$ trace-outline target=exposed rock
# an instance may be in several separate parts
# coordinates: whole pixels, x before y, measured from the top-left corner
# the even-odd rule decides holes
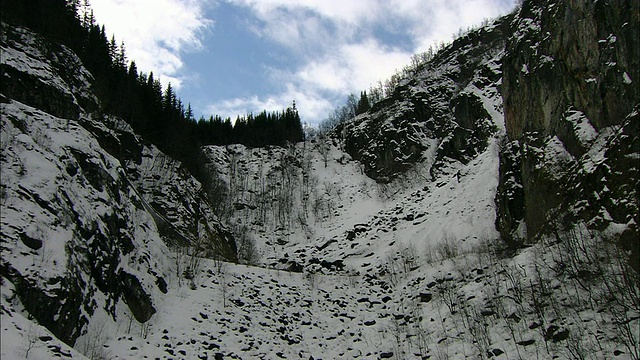
[[[636,83],[640,77],[639,54],[639,34],[638,3],[621,0],[607,2],[551,1],[525,1],[514,21],[515,34],[509,40],[503,66],[503,89],[507,132],[510,139],[518,139],[528,132],[541,132],[545,135],[557,134],[562,126],[563,114],[570,105],[584,112],[597,130],[620,123],[630,113],[638,98],[638,85],[624,81],[624,73]]]
[[[95,304],[87,303],[84,300],[89,289],[85,289],[86,283],[69,273],[67,276],[49,280],[52,286],[58,289],[54,291],[50,291],[39,284],[28,274],[23,275],[16,269],[4,261],[0,269],[3,277],[10,280],[15,287],[16,293],[30,315],[41,325],[47,328],[59,339],[68,344],[73,345],[83,329],[90,322],[87,317],[82,315],[83,310],[89,313],[93,312]]]
[[[626,181],[617,182],[633,194],[633,185],[638,183],[637,165],[628,163],[629,156],[636,152],[634,143],[637,132],[631,130],[628,120],[638,103],[640,71],[639,58],[639,3],[617,0],[610,2],[541,1],[525,1],[513,21],[514,35],[509,38],[503,63],[503,88],[506,130],[511,142],[502,149],[500,187],[496,201],[498,205],[497,225],[503,237],[510,243],[516,243],[519,236],[533,239],[547,228],[547,233],[551,229],[550,222],[562,227],[578,221],[599,225],[593,227],[602,230],[607,226],[601,221],[593,220],[602,209],[617,211],[600,200],[590,201],[576,213],[571,205],[594,194],[601,194],[609,187],[604,185],[611,177],[608,166],[616,166],[607,155],[596,160],[592,157],[611,145],[617,148],[616,158],[630,166]],[[615,140],[606,134],[619,125],[630,131],[629,137]],[[588,164],[604,159],[608,168],[594,168]],[[522,220],[526,226],[526,232],[515,233]],[[621,216],[613,222],[627,224],[629,220]],[[617,213],[637,213],[637,209],[629,208]],[[635,197],[617,192],[616,198]]]
[[[168,254],[167,245],[208,241],[209,253],[235,260],[237,251],[232,236],[217,220],[199,183],[176,161],[165,156],[158,149],[140,139],[124,121],[90,114],[97,108],[97,101],[91,90],[92,77],[73,53],[63,46],[50,44],[28,30],[2,24],[2,103],[2,238],[3,260],[1,265],[2,275],[14,285],[17,297],[30,315],[59,339],[72,346],[97,312],[116,319],[118,302],[123,299],[138,322],[148,321],[155,312],[152,301],[154,293],[168,293],[166,267],[156,259],[158,253]],[[162,242],[160,234],[165,235],[166,244]],[[5,255],[13,260],[5,262]]]
[[[2,48],[3,60],[0,66],[0,91],[6,96],[42,110],[55,116],[67,119],[78,119],[82,109],[86,111],[95,111],[98,107],[96,98],[91,91],[90,87],[93,77],[83,66],[79,58],[65,46],[48,42],[38,37],[33,37],[30,31],[0,23],[2,34],[1,44]],[[41,67],[32,67],[33,63],[45,64]],[[55,59],[51,62],[51,54],[55,54]]]
[[[535,339],[530,339],[526,340],[518,341],[517,344],[523,346],[529,346],[535,344]]]
[[[457,40],[428,64],[430,71],[425,71],[423,76],[419,76],[400,84],[392,95],[375,104],[369,111],[342,125],[335,131],[344,138],[345,149],[352,157],[362,163],[366,174],[380,183],[388,182],[410,169],[419,161],[430,161],[425,166],[435,172],[448,159],[454,159],[465,163],[486,147],[488,137],[497,130],[488,111],[474,90],[481,84],[486,89],[493,87],[497,89],[500,78],[500,73],[488,54],[499,53],[504,43],[504,36],[509,33],[507,20],[500,20],[494,27],[473,32]],[[425,159],[425,153],[435,153],[435,159]],[[493,96],[499,97],[496,89]]]
[[[521,245],[526,237],[524,222],[525,202],[524,191],[521,168],[521,146],[519,141],[512,141],[502,145],[500,154],[499,175],[499,183],[496,195],[496,204],[498,210],[496,214],[496,227],[500,233],[502,238],[508,245],[515,246]]]
[[[20,233],[20,238],[25,245],[30,248],[34,250],[38,250],[42,247],[43,241],[40,239],[33,238],[28,235],[24,233]]]
[[[121,272],[119,277],[122,285],[122,294],[126,303],[138,322],[143,323],[149,320],[156,311],[152,304],[151,299],[136,276],[125,272]]]
[[[431,293],[421,293],[419,294],[420,302],[425,303],[429,302],[431,301],[433,296],[432,295]]]

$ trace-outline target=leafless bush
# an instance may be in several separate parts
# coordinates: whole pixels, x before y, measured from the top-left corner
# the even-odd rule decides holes
[[[500,263],[500,273],[505,280],[507,285],[507,292],[511,295],[513,300],[518,304],[523,304],[525,300],[525,286],[526,288],[525,279],[527,278],[527,274],[525,268],[521,265],[512,263],[505,265]]]
[[[425,264],[431,265],[434,264],[437,260],[437,255],[435,251],[434,246],[430,245],[426,245],[422,253],[422,258]]]
[[[418,251],[414,243],[410,243],[400,248],[399,252],[404,274],[408,274],[417,264],[419,260],[418,257]]]
[[[229,278],[228,274],[227,263],[219,259],[214,261],[214,265],[216,268],[216,272],[223,301],[223,307],[226,307],[227,300],[228,296],[229,286]]]
[[[604,309],[605,313],[609,315],[618,333],[618,340],[626,347],[630,357],[635,360],[640,359],[640,341],[637,330],[640,314],[640,274],[633,269],[629,260],[629,254],[618,245],[618,240],[616,236],[594,231],[588,231],[583,225],[563,233],[556,233],[557,249],[552,252],[552,260],[548,267],[558,276],[569,280],[574,284],[574,292],[583,299],[585,296],[589,299],[591,307]]]
[[[353,268],[349,267],[347,270],[347,276],[346,274],[348,284],[350,287],[355,288],[358,286],[358,283],[360,275],[358,271]]]
[[[429,329],[420,318],[414,312],[414,318],[418,319],[414,322],[414,326],[413,330],[415,335],[415,342],[416,340],[418,350],[422,356],[426,356],[430,349],[429,345],[431,342],[431,334]]]
[[[318,152],[319,152],[324,163],[324,164],[325,169],[328,165],[328,161],[330,152],[330,146],[327,140],[323,137],[318,140],[317,145]]]
[[[437,285],[437,289],[440,296],[440,299],[442,302],[449,310],[452,315],[456,314],[458,311],[458,295],[456,285],[454,281],[448,280],[444,280]]]
[[[593,354],[597,354],[598,350],[602,351],[602,348],[598,349],[590,339],[595,339],[595,336],[585,336],[584,330],[579,326],[573,328],[569,336],[565,342],[564,351],[567,355],[568,358],[579,360],[588,360],[598,358]]]
[[[84,336],[79,339],[80,340],[76,346],[79,351],[91,360],[105,360],[111,358],[104,347],[108,337],[106,331],[106,321],[94,319],[89,323],[88,327],[84,332]]]
[[[254,238],[249,234],[249,229],[245,226],[239,226],[235,228],[234,232],[237,248],[237,252],[239,261],[244,264],[251,265],[256,265],[260,260],[260,255],[256,246]]]
[[[175,261],[176,277],[178,280],[178,286],[181,286],[181,284],[184,272],[188,266],[188,246],[176,246],[175,249]]]
[[[319,282],[319,276],[317,273],[313,272],[306,272],[304,276],[310,289],[313,291],[317,290]]]
[[[442,241],[437,244],[435,248],[436,253],[437,253],[441,260],[446,260],[454,258],[459,255],[459,249],[452,235],[447,233],[443,237]]]
[[[383,329],[384,332],[392,336],[391,343],[393,350],[394,355],[398,358],[402,358],[406,353],[403,344],[403,338],[406,338],[406,324],[402,323],[394,317],[391,317],[387,325]]]
[[[485,316],[482,315],[480,310],[475,305],[468,305],[461,308],[463,320],[472,344],[475,346],[478,351],[478,355],[480,359],[486,359],[491,343],[491,338],[489,332],[490,327]]]
[[[38,338],[39,336],[37,332],[34,328],[33,324],[29,324],[28,330],[26,335],[27,343],[24,347],[25,358],[28,359],[30,355],[31,350],[35,347],[38,342]]]
[[[410,244],[405,246],[397,246],[393,248],[391,252],[387,253],[383,265],[383,272],[390,284],[394,286],[398,284],[402,280],[406,278],[409,273],[417,263],[418,259],[417,255],[418,251],[414,244]]]

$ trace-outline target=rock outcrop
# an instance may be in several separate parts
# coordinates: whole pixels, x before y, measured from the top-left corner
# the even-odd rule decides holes
[[[520,243],[533,239],[555,227],[584,222],[594,229],[603,230],[611,223],[624,224],[637,237],[638,211],[638,132],[636,123],[640,92],[639,6],[637,2],[620,1],[600,2],[568,1],[525,1],[512,22],[514,33],[509,39],[503,61],[503,87],[505,123],[508,139],[502,155],[500,191],[497,198],[499,230],[510,243]],[[625,180],[620,181],[620,173],[625,173]],[[624,172],[615,172],[622,167]]]
[[[2,357],[79,358],[77,350],[92,358],[244,358],[329,356],[334,358],[523,357],[615,357],[637,351],[639,244],[640,137],[638,2],[590,1],[525,1],[515,13],[463,35],[401,80],[393,93],[325,138],[287,147],[250,148],[240,145],[203,147],[201,184],[181,164],[136,134],[125,120],[103,114],[92,88],[92,76],[68,47],[49,43],[28,29],[1,24],[0,98],[2,155],[0,159]],[[504,253],[500,237],[515,251]],[[227,264],[238,260],[263,267]]]
[[[73,345],[78,337],[85,333],[90,320],[99,315],[114,318],[127,311],[140,323],[148,321],[156,311],[154,305],[159,295],[167,292],[167,278],[172,276],[167,265],[168,246],[190,246],[195,243],[208,250],[202,254],[236,260],[236,247],[230,233],[222,227],[210,207],[201,185],[179,163],[144,141],[122,120],[96,115],[100,103],[92,91],[92,77],[74,53],[64,46],[51,44],[27,29],[2,24],[1,104],[2,120],[2,176],[1,191],[2,211],[1,243],[3,256],[0,268],[3,277],[12,283],[18,300],[30,316],[67,344]]]
[[[501,78],[500,63],[505,40],[509,32],[509,22],[507,17],[497,21],[494,25],[470,32],[457,40],[415,71],[411,77],[401,81],[392,95],[375,104],[369,111],[336,129],[344,139],[345,151],[363,164],[365,173],[380,183],[387,183],[415,166],[417,162],[434,172],[445,162],[451,160],[466,163],[486,147],[488,138],[499,130],[502,122],[499,90]]]

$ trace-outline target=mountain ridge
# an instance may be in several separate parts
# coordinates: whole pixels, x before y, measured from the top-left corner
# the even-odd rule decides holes
[[[285,147],[208,146],[202,149],[199,182],[181,164],[139,136],[125,120],[94,112],[100,102],[92,92],[91,75],[67,47],[49,44],[34,32],[2,23],[2,356],[10,358],[282,358],[491,358],[534,357],[638,359],[639,351],[640,296],[637,267],[638,179],[638,140],[637,69],[633,71],[633,29],[637,29],[637,3],[611,2],[612,13],[596,17],[598,5],[566,1],[526,1],[515,13],[465,35],[434,56],[421,70],[400,81],[393,94],[325,136]],[[601,44],[607,55],[593,60],[589,52],[553,57],[560,63],[587,63],[602,74],[601,89],[614,89],[622,106],[606,120],[595,121],[578,96],[554,96],[556,111],[540,124],[522,120],[539,112],[530,109],[545,101],[546,92],[589,88],[589,77],[578,87],[541,83],[556,45],[548,30],[575,25],[570,13],[576,6],[588,21],[574,45]],[[620,22],[627,24],[612,43],[610,34]],[[612,67],[610,53],[622,59]],[[535,97],[530,88],[545,90]]]

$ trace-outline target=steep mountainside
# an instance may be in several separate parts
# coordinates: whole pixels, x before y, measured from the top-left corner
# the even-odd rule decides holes
[[[633,262],[640,268],[640,250],[638,226],[639,151],[640,145],[638,123],[640,60],[639,6],[637,2],[619,1],[600,2],[542,1],[525,3],[512,23],[514,35],[509,38],[504,64],[503,86],[506,130],[508,135],[501,170],[501,193],[498,199],[500,217],[498,226],[504,238],[516,243],[534,240],[538,234],[551,232],[553,228],[567,228],[578,222],[585,222],[590,229],[603,230],[612,226],[624,229],[620,241],[625,248],[633,251]],[[526,232],[517,232],[520,221],[525,225]]]
[[[455,40],[453,44],[438,53],[435,58],[417,68],[412,77],[403,80],[391,96],[374,105],[370,111],[345,124],[338,129],[345,141],[345,150],[364,165],[366,174],[380,182],[387,182],[411,168],[418,162],[431,171],[430,177],[435,178],[434,171],[451,160],[466,163],[486,148],[490,137],[504,130],[504,123],[502,119],[502,100],[500,96],[501,64],[505,42],[509,32],[509,16]]]
[[[2,24],[1,95],[1,275],[1,358],[226,359],[435,359],[493,358],[638,359],[640,355],[640,287],[638,252],[639,127],[638,2],[559,1],[526,1],[514,13],[460,37],[402,80],[393,94],[324,137],[285,147],[248,148],[241,145],[204,147],[199,183],[182,165],[137,135],[124,120],[104,114],[92,87],[93,78],[73,52],[24,28]]]
[[[2,24],[2,189],[2,276],[13,284],[13,291],[3,292],[3,296],[17,296],[29,314],[58,338],[72,346],[85,331],[90,320],[102,313],[115,318],[125,303],[137,321],[145,323],[155,312],[151,293],[167,293],[167,259],[157,255],[169,253],[165,245],[184,245],[206,236],[216,250],[235,258],[235,243],[218,223],[195,180],[175,161],[165,156],[154,147],[146,145],[121,120],[100,118],[85,111],[83,103],[95,108],[97,101],[91,90],[91,76],[83,67],[75,55],[63,46],[49,44],[28,30]]]

